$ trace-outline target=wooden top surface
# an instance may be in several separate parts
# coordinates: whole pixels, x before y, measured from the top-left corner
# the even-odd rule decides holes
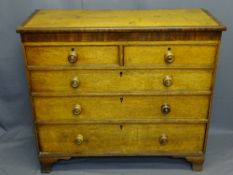
[[[17,29],[18,32],[34,31],[115,31],[138,30],[176,30],[188,30],[192,31],[201,30],[219,30],[217,31],[225,30],[225,27],[206,11],[202,9],[161,9],[139,10],[75,10],[71,9],[67,10],[50,9],[44,9],[42,10],[38,10],[26,21],[20,26]]]

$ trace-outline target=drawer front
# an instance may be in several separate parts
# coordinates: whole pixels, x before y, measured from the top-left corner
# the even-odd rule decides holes
[[[126,70],[122,71],[118,70],[79,70],[75,71],[31,71],[31,83],[32,91],[36,92],[45,91],[49,92],[64,91],[70,92],[91,91],[126,91],[149,90],[211,90],[212,74],[212,70]]]
[[[160,118],[164,119],[183,118],[189,118],[206,119],[208,115],[209,100],[209,96],[121,96],[110,96],[106,97],[101,97],[35,97],[33,99],[36,118],[39,121],[60,121],[75,120],[79,121],[88,120],[115,120],[119,119],[123,120],[126,119],[130,120],[139,119],[149,119]]]
[[[118,47],[116,46],[26,46],[25,49],[27,60],[27,64],[30,65],[69,65],[90,64],[118,64]],[[67,58],[71,55],[72,55],[76,58]],[[70,60],[73,59],[73,62],[68,60]]]
[[[165,45],[161,46],[160,45],[156,46],[126,46],[124,49],[124,61],[125,65],[144,65],[163,64],[167,64],[167,55],[172,54],[173,59],[170,64],[172,65],[181,64],[192,64],[196,65],[207,64],[214,64],[215,60],[216,51],[217,49],[215,45],[202,45],[204,46],[196,45],[171,45],[167,46]]]
[[[41,125],[37,127],[41,152],[62,153],[73,153],[83,155],[112,155],[116,154],[123,155],[137,155],[144,154],[148,155],[152,154],[175,153],[173,154],[186,153],[198,153],[202,152],[205,132],[205,124],[186,124],[188,125],[180,124],[127,124],[123,125],[115,124],[97,124],[99,125],[90,124],[86,125],[82,124],[83,125]]]

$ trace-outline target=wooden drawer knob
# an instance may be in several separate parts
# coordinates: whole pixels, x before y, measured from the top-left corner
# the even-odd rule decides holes
[[[78,78],[79,77],[74,77],[72,81],[71,80],[70,84],[72,88],[77,88],[79,86],[80,82]]]
[[[159,143],[162,145],[164,145],[168,144],[168,137],[164,134],[162,134],[159,139]]]
[[[79,134],[78,134],[75,140],[75,142],[77,145],[81,145],[83,142],[83,135]]]
[[[82,110],[81,105],[77,104],[75,105],[74,106],[72,110],[72,113],[75,115],[79,115],[80,114]]]
[[[170,64],[174,62],[174,56],[170,48],[169,47],[164,57],[164,59],[165,63]]]
[[[163,104],[161,107],[161,112],[164,114],[169,114],[171,112],[171,108],[169,104]]]
[[[77,62],[78,59],[77,56],[76,50],[73,48],[72,48],[68,56],[68,59],[69,63],[73,63],[72,64]]]
[[[163,85],[167,87],[169,87],[173,84],[172,77],[168,75],[166,75],[163,80]]]

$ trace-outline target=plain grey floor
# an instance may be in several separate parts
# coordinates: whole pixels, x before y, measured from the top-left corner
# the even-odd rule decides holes
[[[31,108],[28,96],[28,89],[25,74],[25,70],[19,36],[15,31],[17,26],[36,9],[45,8],[63,8],[94,9],[136,9],[159,8],[206,8],[228,27],[228,31],[223,33],[216,84],[215,94],[213,104],[213,111],[211,119],[211,128],[204,167],[204,171],[200,173],[195,173],[191,171],[190,166],[186,161],[177,159],[151,157],[119,158],[91,158],[73,159],[69,161],[62,161],[55,166],[51,174],[66,175],[142,175],[169,175],[183,175],[187,174],[216,175],[233,175],[233,77],[233,60],[232,56],[233,40],[233,9],[233,0],[148,0],[0,0],[0,175],[36,175],[40,174],[39,165],[33,137]]]

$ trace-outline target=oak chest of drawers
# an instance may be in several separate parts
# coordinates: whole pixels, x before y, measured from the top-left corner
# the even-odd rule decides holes
[[[52,164],[61,159],[68,159],[72,157],[93,156],[138,156],[142,155],[155,156],[168,156],[181,157],[192,163],[193,170],[201,170],[206,147],[215,73],[222,31],[226,28],[206,11],[202,9],[171,9],[169,10],[54,10],[38,10],[25,22],[16,29],[21,35],[27,70],[27,73],[34,113],[34,124],[41,167],[43,172],[49,172]]]

